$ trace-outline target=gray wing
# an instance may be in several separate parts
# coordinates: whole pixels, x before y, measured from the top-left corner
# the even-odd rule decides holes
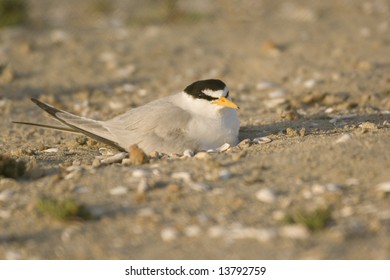
[[[115,136],[119,144],[123,147],[128,147],[132,144],[137,144],[147,152],[156,151],[168,153],[181,152],[185,149],[198,149],[197,143],[188,137],[188,132],[186,129],[191,118],[190,114],[178,106],[173,102],[174,96],[159,99],[140,107],[131,110],[122,115],[116,117],[108,121],[104,122],[104,126]]]
[[[40,126],[46,128],[51,128],[71,132],[81,133],[86,135],[96,140],[112,146],[120,150],[124,149],[118,143],[114,135],[104,126],[104,122],[77,116],[62,110],[56,108],[50,105],[36,99],[32,98],[31,100],[41,108],[52,116],[59,121],[70,128],[64,128],[52,126],[36,124],[32,123],[20,122],[18,123]]]

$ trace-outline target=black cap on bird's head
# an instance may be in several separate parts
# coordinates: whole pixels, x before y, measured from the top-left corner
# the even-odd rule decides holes
[[[203,80],[197,81],[191,84],[184,89],[184,92],[196,99],[201,99],[209,101],[213,104],[219,105],[224,107],[228,107],[236,109],[240,108],[236,104],[231,101],[229,97],[229,90],[225,83],[220,80],[216,79],[209,79],[207,80]]]

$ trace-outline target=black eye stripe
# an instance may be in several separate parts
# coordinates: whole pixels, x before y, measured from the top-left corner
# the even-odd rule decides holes
[[[195,98],[204,99],[210,101],[217,100],[218,98],[213,97],[206,94],[202,92],[198,92],[195,97]]]

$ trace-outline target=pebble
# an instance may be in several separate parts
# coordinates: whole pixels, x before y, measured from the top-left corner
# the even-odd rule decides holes
[[[279,235],[286,238],[294,239],[298,239],[302,240],[308,238],[309,236],[309,232],[307,228],[305,226],[296,224],[298,225],[286,225],[280,228],[279,231]]]
[[[216,151],[219,152],[224,152],[228,150],[231,146],[230,144],[226,143],[224,143],[224,144],[217,148]]]
[[[379,192],[380,192],[383,197],[386,197],[390,195],[390,181],[387,181],[379,183],[376,187]]]
[[[149,162],[149,158],[148,157],[142,149],[137,146],[139,145],[133,144],[135,145],[131,145],[129,149],[129,153],[130,157],[129,157],[131,166],[132,165],[141,165]]]
[[[187,158],[185,157],[190,158],[194,156],[194,152],[192,150],[188,149],[186,149],[183,153],[183,157],[185,158]]]
[[[188,237],[196,237],[200,235],[201,234],[201,230],[200,226],[196,225],[189,225],[191,226],[187,226],[184,230],[184,234]]]
[[[117,186],[117,187],[110,189],[110,192],[109,190],[110,195],[117,196],[123,195],[127,193],[127,188],[123,186]]]
[[[340,143],[344,143],[352,139],[352,136],[349,134],[344,134],[338,138],[335,142],[336,144]]]
[[[60,150],[57,148],[51,148],[43,150],[43,152],[48,153],[56,153]]]
[[[256,198],[260,201],[266,203],[271,203],[275,202],[276,198],[276,196],[274,192],[268,188],[263,188],[256,192]]]
[[[0,65],[0,84],[7,84],[11,83],[14,79],[15,74],[14,73],[13,69],[8,65],[4,66],[5,65]]]
[[[171,177],[174,179],[182,180],[186,182],[190,182],[191,181],[191,177],[190,173],[186,172],[174,172],[176,173],[172,173]]]
[[[110,164],[122,162],[122,161],[128,154],[124,152],[121,152],[109,157],[102,160],[101,161],[102,164]]]
[[[142,194],[146,192],[149,188],[149,186],[145,178],[142,178],[139,183],[137,187],[137,192],[138,194]]]
[[[370,130],[374,130],[378,129],[378,127],[375,123],[369,122],[364,122],[360,124],[359,127],[365,129]]]
[[[252,141],[252,143],[257,144],[264,144],[272,142],[272,140],[270,138],[266,137],[257,137],[259,138],[254,138]]]
[[[312,88],[317,85],[322,81],[314,79],[310,79],[303,82],[303,87],[311,89]]]
[[[204,183],[195,182],[192,182],[188,185],[190,185],[190,188],[196,191],[207,191],[211,190],[211,187],[208,185]]]
[[[243,140],[237,145],[240,149],[245,149],[250,147],[251,143],[251,140],[248,138]]]
[[[99,153],[104,156],[108,156],[106,157],[111,156],[115,154],[110,150],[106,148],[102,147],[100,148],[99,149]]]
[[[201,152],[196,153],[194,157],[194,158],[202,160],[210,159],[211,157],[209,153],[201,151]]]
[[[221,226],[213,226],[209,228],[207,233],[210,238],[219,238],[225,235],[225,229]]]
[[[178,232],[175,228],[171,227],[167,227],[167,228],[162,229],[160,235],[163,241],[166,242],[170,242],[178,238],[179,235]]]
[[[133,170],[132,175],[132,177],[137,178],[144,178],[148,176],[148,172],[146,170],[142,169],[135,169],[137,170]]]
[[[219,173],[219,179],[224,180],[226,180],[232,177],[233,175],[230,171],[226,169],[222,169]]]

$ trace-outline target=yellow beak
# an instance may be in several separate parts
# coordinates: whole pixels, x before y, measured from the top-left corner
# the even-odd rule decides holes
[[[211,102],[213,104],[214,104],[218,105],[235,109],[239,109],[238,105],[237,105],[233,102],[225,97],[221,96],[220,98]]]

